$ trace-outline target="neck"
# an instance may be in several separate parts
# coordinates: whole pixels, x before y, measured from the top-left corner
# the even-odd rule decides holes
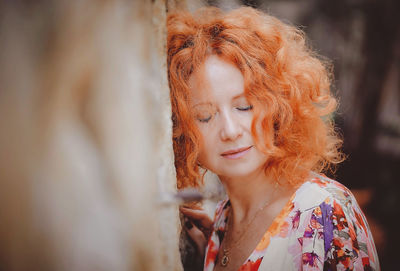
[[[279,192],[274,190],[279,190],[279,187],[276,187],[276,181],[269,178],[262,171],[252,176],[249,176],[237,178],[231,178],[220,176],[220,179],[224,186],[230,200],[232,208],[233,222],[235,224],[241,224],[242,222],[247,220],[251,217],[261,208],[266,204],[271,204],[274,199]]]

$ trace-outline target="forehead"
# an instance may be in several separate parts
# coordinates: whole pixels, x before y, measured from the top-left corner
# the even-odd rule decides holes
[[[244,93],[244,79],[240,70],[233,64],[217,56],[213,55],[207,58],[197,71],[194,72],[189,79],[190,95],[191,101],[192,103],[201,102],[216,102],[234,97]]]

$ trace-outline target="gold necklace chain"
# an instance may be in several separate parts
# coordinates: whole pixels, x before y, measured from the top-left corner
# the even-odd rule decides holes
[[[232,217],[231,213],[232,207],[229,211],[227,224],[225,233],[223,243],[221,247],[223,252],[223,254],[220,261],[220,265],[223,267],[227,266],[230,260],[229,251],[230,253],[230,248],[224,248],[226,245],[227,236],[229,231],[229,226],[231,223],[231,217]],[[270,204],[277,189],[279,183],[275,183],[274,189],[272,193],[270,198],[256,211],[252,218],[247,224],[245,228],[246,229],[251,225],[259,213],[263,210]],[[238,239],[229,246],[232,247],[240,242],[247,231],[247,230],[244,230],[240,235]]]

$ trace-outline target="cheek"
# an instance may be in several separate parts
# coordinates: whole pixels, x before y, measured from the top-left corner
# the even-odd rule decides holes
[[[204,132],[204,128],[201,134],[201,142],[199,148],[198,162],[204,166],[208,165],[211,161],[214,153],[217,149],[216,141],[213,134],[212,135],[212,131]]]
[[[216,140],[216,130],[214,126],[209,124],[205,125],[199,125],[197,126],[198,130],[200,133],[200,147],[201,149],[206,150],[209,146],[210,145],[215,144]]]
[[[256,155],[257,158],[255,159],[261,164],[265,164],[267,161],[269,156],[261,151],[262,150],[256,149],[257,150]]]
[[[240,112],[241,113],[238,118],[240,124],[244,129],[246,131],[250,133],[253,120],[253,116],[252,112],[248,112],[247,114],[242,114],[244,113]]]
[[[213,158],[211,154],[210,153],[210,148],[204,147],[203,147],[199,149],[199,153],[198,158],[197,160],[201,167],[213,171],[215,162],[213,162]]]
[[[204,167],[207,163],[206,155],[204,154],[206,154],[206,150],[203,149],[205,148],[200,148],[199,150],[198,159],[197,159],[199,164]]]

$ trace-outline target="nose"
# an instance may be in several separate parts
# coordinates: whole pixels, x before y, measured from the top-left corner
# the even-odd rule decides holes
[[[225,141],[230,141],[234,140],[238,138],[242,135],[243,131],[242,127],[239,120],[235,118],[234,114],[229,112],[225,112],[224,114],[220,114],[222,115],[221,122],[222,122],[221,126],[220,135],[222,140]]]

